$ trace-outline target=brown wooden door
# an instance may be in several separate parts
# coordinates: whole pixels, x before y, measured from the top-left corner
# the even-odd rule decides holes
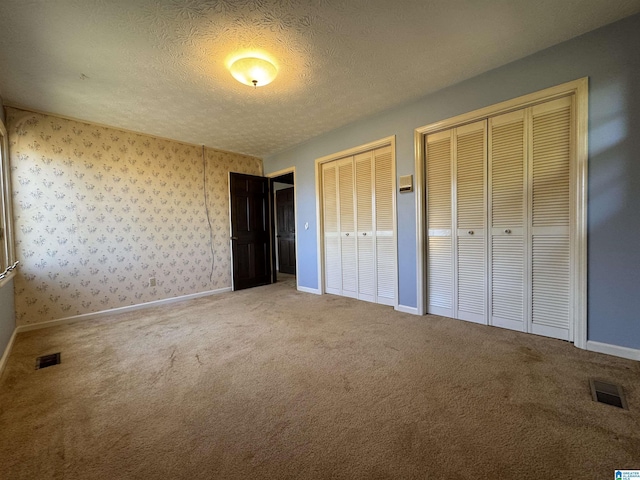
[[[269,204],[269,179],[262,177],[236,173],[230,173],[231,236],[233,276],[233,291],[272,283],[272,270],[270,226],[271,226]]]
[[[280,273],[296,274],[295,228],[294,199],[294,188],[292,187],[276,191],[277,240],[279,271]]]

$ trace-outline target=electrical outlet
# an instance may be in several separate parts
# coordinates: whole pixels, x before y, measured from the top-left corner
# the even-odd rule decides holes
[[[149,278],[149,287],[155,287],[156,285],[156,281],[155,277],[151,277],[153,278]]]

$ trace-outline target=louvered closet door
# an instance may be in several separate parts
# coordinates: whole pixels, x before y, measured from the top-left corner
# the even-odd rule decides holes
[[[357,297],[357,292],[358,288],[357,281],[358,272],[357,257],[357,247],[355,217],[355,203],[354,172],[353,157],[348,158],[337,161],[338,177],[339,215],[340,240],[341,254],[342,286],[342,296]]]
[[[428,135],[425,141],[427,190],[427,227],[428,231],[427,248],[427,311],[431,314],[453,317],[453,281],[454,273],[453,268],[452,201],[452,165],[453,129]]]
[[[486,180],[485,176],[487,152],[486,135],[486,121],[481,121],[455,129],[454,161],[456,174],[456,241],[456,297],[455,313],[457,318],[478,323],[486,323],[486,245],[485,241],[486,221]]]
[[[389,305],[395,305],[396,301],[397,279],[397,262],[394,195],[395,191],[395,175],[391,145],[374,150],[375,188],[375,225],[376,263],[377,303]]]
[[[530,108],[529,170],[530,184],[531,285],[531,332],[571,341],[573,340],[571,303],[572,299],[571,268],[571,166],[573,153],[571,149],[573,97],[567,97]]]
[[[358,299],[375,302],[376,298],[375,267],[375,251],[373,217],[373,151],[355,155],[354,159],[356,178],[357,228],[358,284]]]
[[[342,290],[342,276],[339,221],[338,194],[338,173],[336,161],[322,165],[323,199],[324,247],[325,283],[325,292],[340,295]]]
[[[520,331],[527,331],[526,302],[528,298],[527,265],[527,256],[526,209],[527,196],[526,180],[527,179],[525,109],[489,119],[489,202],[489,280],[490,284],[489,305],[489,324]]]

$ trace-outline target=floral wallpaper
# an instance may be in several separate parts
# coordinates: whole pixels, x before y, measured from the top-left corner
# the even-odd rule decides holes
[[[258,158],[206,148],[204,152],[201,147],[32,112],[7,108],[7,125],[9,137],[17,256],[21,263],[15,283],[17,325],[24,325],[217,289],[231,286],[229,227],[228,171],[262,175],[262,161]],[[157,286],[150,286],[150,278],[155,278]]]

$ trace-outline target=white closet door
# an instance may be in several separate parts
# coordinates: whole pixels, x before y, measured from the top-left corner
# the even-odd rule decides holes
[[[527,196],[526,180],[527,176],[525,110],[521,110],[489,119],[489,204],[489,279],[490,283],[489,324],[520,331],[527,331],[527,294],[529,287],[527,280],[527,235],[526,228]]]
[[[486,272],[487,268],[485,235],[486,227],[486,163],[487,155],[486,132],[486,120],[455,128],[455,144],[454,153],[456,197],[455,201],[456,227],[456,283],[454,287],[456,302],[454,313],[459,319],[481,323],[486,323]]]
[[[357,230],[358,284],[358,299],[375,302],[376,298],[375,248],[374,241],[373,210],[374,187],[373,180],[373,152],[371,151],[354,156],[356,178]]]
[[[337,161],[338,177],[339,212],[340,243],[341,253],[342,287],[342,296],[357,297],[357,292],[358,288],[357,283],[358,268],[357,261],[357,247],[355,217],[355,197],[353,157],[348,158]]]
[[[375,190],[375,231],[377,302],[388,305],[395,305],[396,301],[397,279],[397,263],[394,196],[395,192],[395,173],[391,145],[374,150]]]
[[[428,230],[427,251],[427,311],[431,314],[453,317],[453,283],[454,272],[453,268],[452,217],[452,144],[453,130],[428,135],[425,141],[427,189],[427,226]]]
[[[531,280],[531,332],[571,341],[573,340],[572,324],[571,243],[571,200],[572,126],[573,97],[566,97],[530,108],[529,172],[530,186]]]
[[[339,219],[338,198],[338,190],[337,167],[336,162],[333,162],[322,165],[323,211],[325,282],[325,289],[327,293],[338,294],[340,295],[342,290],[342,284],[340,238]]]

